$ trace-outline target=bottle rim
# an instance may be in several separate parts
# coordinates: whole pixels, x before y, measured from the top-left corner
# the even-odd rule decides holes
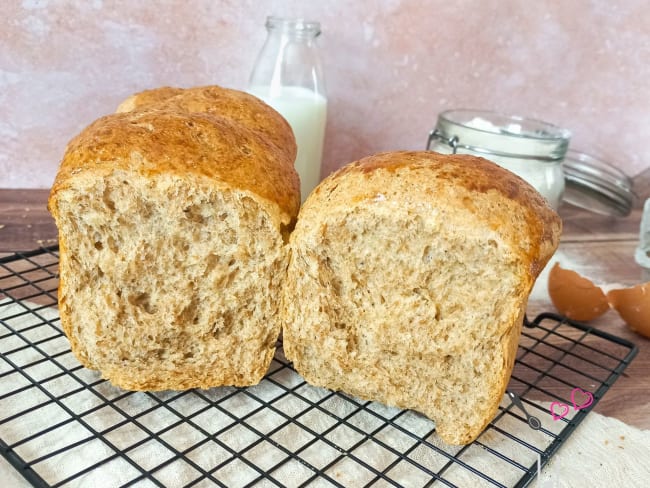
[[[283,30],[289,30],[306,34],[317,36],[321,33],[320,22],[301,18],[293,18],[274,16],[268,16],[266,22],[267,29],[275,29],[279,28]]]

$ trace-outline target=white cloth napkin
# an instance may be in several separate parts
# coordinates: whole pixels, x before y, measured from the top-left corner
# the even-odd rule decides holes
[[[119,411],[103,404],[102,400],[86,389],[65,397],[64,406],[81,413],[100,407],[81,418],[93,429],[100,432],[124,421],[124,425],[107,433],[104,438],[118,449],[126,449],[131,461],[154,472],[155,479],[167,487],[182,486],[200,477],[195,465],[209,471],[224,463],[212,476],[228,487],[244,486],[261,475],[242,459],[233,459],[226,446],[236,451],[257,442],[243,457],[266,472],[288,457],[284,450],[294,451],[312,442],[300,455],[303,460],[320,468],[344,454],[326,473],[343,486],[360,486],[376,479],[375,474],[361,466],[354,457],[381,471],[394,463],[387,475],[404,486],[422,486],[429,478],[407,461],[398,461],[394,451],[407,453],[417,442],[401,430],[383,426],[381,417],[394,418],[401,411],[372,403],[359,411],[358,405],[342,396],[330,396],[328,391],[302,384],[293,396],[285,390],[301,385],[303,380],[296,373],[274,362],[268,375],[273,379],[243,392],[232,388],[214,388],[193,396],[167,391],[153,396],[142,392],[121,397],[125,393],[107,383],[99,383],[95,389],[107,398],[116,398]],[[546,467],[532,486],[555,487],[577,487],[649,486],[650,474],[650,431],[641,431],[612,418],[591,413]],[[49,433],[19,444],[14,451],[30,462],[66,446],[66,451],[35,464],[34,468],[45,481],[53,485],[114,454],[114,450],[99,439],[82,442],[91,432],[76,422],[69,422],[70,414],[52,402],[0,425],[0,437],[10,445],[53,425],[62,425]],[[65,337],[54,337],[55,328],[39,323],[59,318],[56,309],[43,309],[27,314],[23,313],[38,306],[26,302],[10,303],[0,300],[0,319],[32,341],[41,341],[37,347],[53,355],[69,349]],[[21,350],[21,339],[7,336],[4,326],[0,331],[0,351],[20,349],[6,357],[13,363],[24,366],[28,375],[45,380],[41,384],[54,394],[65,395],[81,386],[70,373],[47,379],[61,370],[49,360],[34,364],[42,355],[29,346]],[[3,357],[0,362],[0,420],[47,401],[47,397],[10,366]],[[119,456],[63,486],[119,486],[137,477],[140,472]],[[474,444],[461,455],[464,462],[510,486],[522,476],[521,471],[506,472],[484,448]],[[529,451],[492,429],[479,438],[480,443],[529,467],[534,461]],[[270,474],[285,486],[297,486],[314,475],[304,464],[292,459]],[[497,426],[534,445],[542,445],[549,440],[513,416],[504,415]],[[433,427],[432,422],[412,412],[400,414],[394,422],[408,432],[426,436]],[[436,471],[447,459],[422,445],[409,452],[410,458]],[[459,486],[491,486],[456,464],[444,476]],[[30,486],[21,475],[0,457],[0,478],[2,486]],[[149,436],[144,429],[157,432],[179,421],[178,413],[191,419],[159,434],[162,441],[149,440],[134,448],[130,447]],[[88,384],[99,379],[99,373],[80,368],[73,375]],[[78,364],[71,353],[55,356],[58,363],[70,369]],[[460,449],[443,445],[433,433],[427,440],[452,454]],[[180,451],[188,449],[187,461],[176,459],[166,445]],[[121,411],[137,416],[137,425],[125,421]],[[316,478],[310,486],[331,486],[325,479]],[[224,411],[208,408],[207,401],[218,401]],[[315,441],[311,432],[324,434],[328,442]],[[205,433],[218,433],[219,443],[206,439]],[[335,426],[338,418],[352,414],[345,424]],[[334,416],[312,407],[306,401],[315,402]],[[151,480],[144,479],[135,486],[153,486]],[[195,486],[212,486],[211,480],[204,480]],[[170,464],[157,470],[157,465],[170,458]],[[274,486],[267,480],[260,480],[258,486]],[[171,409],[162,406],[157,399],[167,400]],[[561,422],[543,427],[561,429]],[[262,407],[261,401],[269,402],[273,408]],[[6,395],[23,387],[23,393]],[[364,441],[363,432],[374,434]],[[245,416],[244,424],[233,420]],[[259,440],[261,435],[271,434],[268,439]],[[374,486],[389,486],[381,480]]]

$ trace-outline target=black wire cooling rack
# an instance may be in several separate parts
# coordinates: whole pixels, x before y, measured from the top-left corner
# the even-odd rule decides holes
[[[76,361],[61,330],[56,305],[58,249],[48,248],[0,258],[0,453],[33,486],[245,486],[527,486],[598,402],[638,352],[634,344],[552,314],[542,314],[524,328],[509,389],[521,399],[522,409],[505,397],[495,418],[477,440],[467,446],[447,446],[436,437],[434,423],[413,412],[395,409],[307,385],[284,357],[281,346],[263,382],[252,388],[229,387],[177,392],[127,392],[114,387]],[[528,413],[540,420],[539,431],[527,426]]]

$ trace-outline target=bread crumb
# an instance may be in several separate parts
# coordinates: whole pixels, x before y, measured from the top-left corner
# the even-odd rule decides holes
[[[3,229],[5,226],[5,224],[0,224],[0,229]]]
[[[605,439],[604,442],[605,445],[608,445],[609,444],[609,440]]]
[[[623,435],[622,434],[619,438],[621,439],[619,440],[625,440],[625,436]]]
[[[56,243],[57,241],[57,239],[51,238],[46,240],[40,239],[36,240],[36,243],[40,245],[42,245],[46,243]]]

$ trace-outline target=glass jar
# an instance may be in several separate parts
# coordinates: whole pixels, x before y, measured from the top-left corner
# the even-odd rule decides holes
[[[635,253],[635,260],[642,270],[641,277],[644,282],[650,280],[650,199],[646,199],[643,210],[640,228],[639,243]]]
[[[260,52],[250,78],[248,92],[263,100],[283,115],[292,127],[296,139],[298,150],[295,166],[301,181],[301,195],[303,201],[319,181],[326,121],[327,102],[318,46],[316,41],[321,32],[319,22],[294,19],[281,18],[269,16],[266,23],[267,39]]]
[[[547,200],[554,209],[559,209],[565,185],[562,163],[568,148],[570,137],[569,131],[539,120],[501,114],[489,111],[471,110],[449,110],[439,114],[435,130],[430,132],[427,149],[445,154],[456,153],[470,154],[486,158],[520,176],[538,190]]]

